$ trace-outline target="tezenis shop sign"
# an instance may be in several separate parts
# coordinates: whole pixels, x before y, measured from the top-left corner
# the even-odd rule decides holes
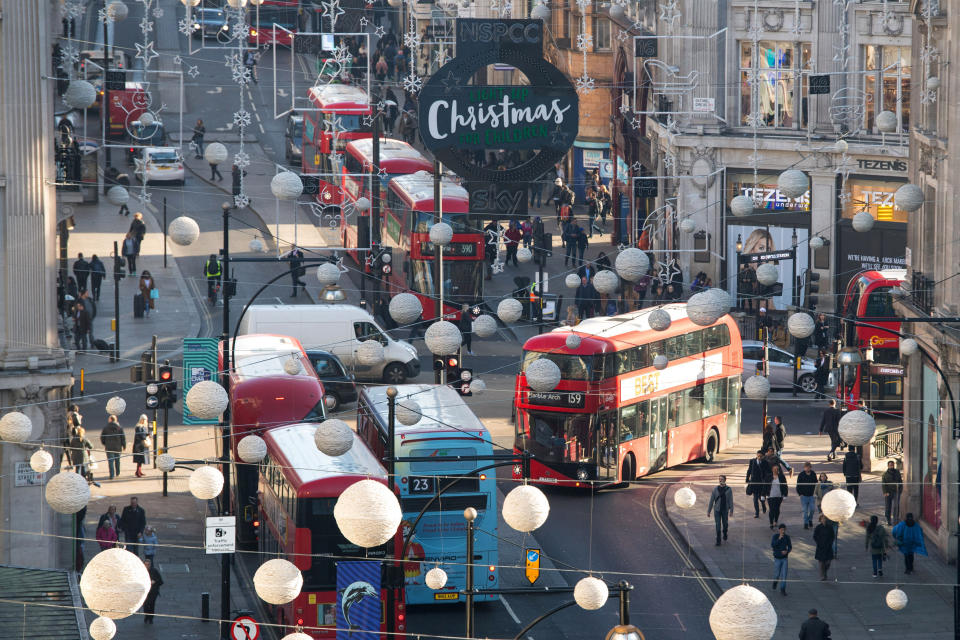
[[[457,56],[437,71],[421,90],[419,104],[419,131],[424,144],[441,162],[466,180],[470,191],[489,190],[492,184],[519,190],[528,182],[537,179],[562,158],[576,138],[579,123],[578,98],[575,88],[559,70],[543,58],[543,28],[541,20],[507,20],[461,19],[457,21]],[[526,77],[528,84],[503,86],[468,84],[479,70],[496,63],[514,67]],[[498,168],[472,162],[473,152],[484,150],[537,150],[536,154],[517,166]],[[488,213],[495,211],[475,211],[471,197],[471,212]]]

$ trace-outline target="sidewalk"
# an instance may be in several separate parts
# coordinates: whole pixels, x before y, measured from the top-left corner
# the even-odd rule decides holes
[[[952,638],[952,590],[956,573],[928,544],[929,557],[917,557],[915,574],[903,576],[903,557],[896,549],[890,550],[883,577],[873,579],[869,552],[864,549],[865,529],[861,522],[877,514],[883,523],[883,503],[878,474],[865,474],[860,490],[860,505],[853,519],[839,526],[838,556],[831,564],[827,582],[820,582],[811,531],[802,529],[800,501],[795,491],[796,477],[805,461],[811,461],[815,473],[826,472],[835,485],[844,486],[839,461],[825,463],[826,438],[813,435],[789,435],[786,461],[794,467],[793,477],[788,477],[789,493],[783,503],[781,518],[793,542],[793,551],[790,557],[788,597],[771,590],[773,566],[770,542],[772,535],[766,513],[754,520],[752,498],[745,495],[744,480],[748,463],[760,445],[760,434],[742,436],[738,447],[719,455],[719,463],[691,474],[689,486],[697,493],[697,503],[690,511],[678,508],[672,496],[684,483],[672,486],[666,498],[667,514],[724,591],[745,580],[766,594],[778,614],[777,639],[796,638],[809,608],[817,608],[821,618],[830,624],[834,640],[861,639],[866,637],[942,639]],[[717,475],[725,473],[733,490],[735,509],[730,521],[729,540],[720,547],[714,546],[715,535],[714,518],[705,516],[710,494],[717,481]],[[898,613],[885,606],[885,593],[899,584],[910,598],[907,607]]]
[[[137,277],[128,274],[119,284],[120,360],[110,363],[109,353],[101,353],[92,348],[76,355],[74,370],[84,369],[86,375],[124,368],[140,361],[140,353],[150,348],[152,336],[158,334],[160,351],[168,358],[181,347],[183,337],[195,337],[199,330],[199,314],[171,251],[171,244],[168,240],[167,268],[163,267],[164,239],[162,230],[155,216],[158,212],[156,204],[142,205],[135,197],[136,187],[130,187],[130,217],[117,215],[118,207],[109,203],[102,194],[99,203],[87,205],[74,205],[76,227],[68,236],[68,269],[71,276],[74,262],[80,252],[89,261],[93,253],[104,263],[107,273],[102,282],[100,300],[96,302],[97,314],[93,322],[93,336],[115,344],[115,335],[110,325],[114,317],[113,241],[121,245],[135,212],[141,211],[147,228],[137,263]],[[133,298],[139,291],[139,276],[148,269],[156,280],[161,295],[148,317],[134,318]],[[72,349],[74,345],[72,339],[67,346]],[[72,332],[72,320],[68,324]]]

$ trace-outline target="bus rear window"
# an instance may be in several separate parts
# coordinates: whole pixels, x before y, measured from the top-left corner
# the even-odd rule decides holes
[[[296,527],[311,529],[311,547],[310,552],[314,557],[309,569],[303,571],[303,591],[331,590],[336,588],[336,562],[329,557],[316,557],[321,555],[354,558],[385,558],[392,550],[393,540],[379,547],[364,549],[353,544],[341,535],[333,515],[336,498],[310,498],[298,500],[299,507],[296,519]]]
[[[542,357],[552,361],[560,368],[562,378],[569,380],[589,380],[591,366],[589,357],[531,351],[524,352],[523,369],[525,372],[527,366],[535,360]]]
[[[437,458],[437,462],[413,462],[409,464],[412,472],[429,473],[440,475],[451,475],[456,472],[465,473],[475,469],[482,464],[475,460],[469,460],[447,461],[457,456],[477,456],[476,449],[471,447],[438,447],[412,449],[408,454],[412,457],[432,457]]]

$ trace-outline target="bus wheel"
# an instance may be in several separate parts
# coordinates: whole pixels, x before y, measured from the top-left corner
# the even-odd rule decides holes
[[[383,372],[383,381],[388,384],[404,384],[406,381],[407,375],[405,366],[397,361],[388,365],[385,368]]]
[[[628,483],[634,481],[636,477],[634,469],[634,464],[632,455],[627,455],[624,460],[622,469],[621,482],[624,483]]]
[[[708,435],[706,445],[704,459],[709,463],[714,461],[716,453],[717,453],[719,440],[715,429],[711,429]]]

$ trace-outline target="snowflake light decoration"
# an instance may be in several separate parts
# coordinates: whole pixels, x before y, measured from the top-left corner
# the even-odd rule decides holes
[[[70,19],[76,19],[82,16],[86,12],[86,7],[79,2],[65,2],[61,8],[63,17]]]
[[[158,19],[162,18],[164,15],[164,10],[159,7],[155,7],[152,13],[154,17]]]
[[[592,47],[593,43],[593,39],[590,34],[581,32],[577,36],[577,48],[582,51],[587,51]]]
[[[146,190],[146,185],[145,184],[137,196],[139,201],[145,206],[151,204],[152,197],[151,193]]]
[[[246,67],[234,67],[232,73],[233,81],[241,85],[247,85],[251,81],[252,73],[250,69]]]
[[[225,66],[231,70],[237,67],[241,64],[240,58],[238,53],[234,52],[234,53],[227,54],[224,56],[225,60]]]
[[[233,121],[235,125],[241,127],[245,127],[250,126],[252,121],[250,112],[242,108],[233,114]]]
[[[578,93],[587,94],[593,91],[595,87],[595,80],[584,73],[583,75],[575,79],[575,85]]]
[[[921,104],[928,105],[936,102],[937,98],[937,92],[932,90],[922,90],[920,96]]]
[[[190,36],[193,30],[192,24],[186,18],[182,18],[178,20],[178,31],[185,36]]]
[[[921,61],[926,62],[930,62],[940,57],[940,53],[938,48],[929,44],[920,48],[920,57]]]
[[[105,8],[101,8],[98,12],[98,22],[102,24],[108,24],[113,22],[113,18]]]
[[[409,93],[418,93],[423,85],[423,80],[412,71],[409,75],[404,77],[402,84],[405,91]]]
[[[747,126],[755,128],[764,127],[766,126],[766,122],[762,114],[758,112],[754,111],[747,114],[744,119],[744,122]]]
[[[242,193],[240,193],[234,197],[234,203],[235,207],[240,208],[247,207],[250,203],[249,197]]]
[[[68,67],[71,67],[80,62],[80,54],[76,45],[71,42],[69,42],[63,46],[61,50],[62,57],[61,68],[65,71],[69,71]]]
[[[664,168],[668,174],[672,174],[674,170],[676,165],[676,161],[673,155],[667,153],[664,157]]]
[[[236,21],[232,29],[232,34],[231,38],[245,43],[248,39],[250,34],[250,25],[244,20],[242,18]]]
[[[250,156],[246,152],[240,151],[234,155],[234,163],[237,167],[242,169],[248,167],[250,164]]]
[[[404,45],[412,49],[418,48],[421,43],[421,36],[414,31],[405,33],[403,37],[403,41]]]

